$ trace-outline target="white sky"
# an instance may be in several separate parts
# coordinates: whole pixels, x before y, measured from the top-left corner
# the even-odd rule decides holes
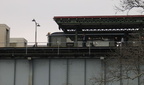
[[[58,26],[54,21],[53,18],[55,16],[85,16],[104,15],[115,15],[115,13],[114,6],[116,2],[113,2],[117,0],[0,0],[0,24],[6,24],[11,28],[10,33],[10,37],[20,37],[24,38],[28,40],[28,42],[34,42],[35,32],[35,25],[33,21],[32,23],[32,19],[36,19],[36,20],[41,26],[42,27],[38,27],[38,42],[47,42],[47,39],[46,34],[49,32],[57,32],[59,31]]]

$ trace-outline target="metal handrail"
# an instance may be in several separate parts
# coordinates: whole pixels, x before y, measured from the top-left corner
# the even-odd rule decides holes
[[[121,44],[125,44],[129,46],[137,46],[141,43],[142,44],[144,44],[144,41],[123,41],[125,42],[117,41],[101,41],[103,40],[92,41],[88,40],[90,41],[86,41],[86,47],[108,47],[109,46],[110,47],[115,46],[119,46]],[[37,42],[37,47],[74,47],[74,44],[77,44],[77,47],[85,47],[83,46],[84,42],[82,41],[78,41],[77,43],[73,42],[48,42],[50,43],[46,42]],[[13,42],[8,45],[5,44],[5,42],[0,42],[0,47],[35,47],[35,42],[26,42],[28,43],[21,42],[17,42],[13,43]]]

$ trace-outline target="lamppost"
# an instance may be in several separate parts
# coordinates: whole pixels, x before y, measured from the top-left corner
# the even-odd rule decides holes
[[[35,23],[35,45],[33,46],[37,47],[37,27],[39,27],[41,26],[37,23],[35,19],[34,19],[31,21]]]

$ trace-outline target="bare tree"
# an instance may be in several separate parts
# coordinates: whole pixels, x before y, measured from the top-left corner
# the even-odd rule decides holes
[[[96,77],[92,78],[94,82],[98,85],[104,85],[104,83],[112,83],[116,82],[123,83],[125,82],[125,84],[119,84],[122,85],[131,85],[131,81],[137,80],[137,85],[143,85],[144,83],[144,45],[141,38],[143,38],[144,37],[138,35],[138,34],[130,37],[134,41],[130,41],[126,43],[128,44],[125,44],[126,42],[120,45],[119,47],[116,47],[116,50],[112,51],[111,54],[107,55],[105,61],[104,59],[105,66],[106,64],[105,69],[106,67],[105,78],[104,76],[98,77]]]
[[[142,8],[143,10],[142,12],[141,10],[141,15],[144,11],[144,0],[120,0],[119,5],[117,6],[115,6],[117,12],[120,12],[118,11],[122,12],[127,11],[127,15],[131,9],[136,8]]]

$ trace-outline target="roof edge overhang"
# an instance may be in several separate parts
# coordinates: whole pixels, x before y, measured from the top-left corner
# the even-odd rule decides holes
[[[116,31],[115,29],[125,30],[125,28],[128,32],[130,28],[131,29],[144,28],[144,15],[111,15],[107,16],[55,16],[54,18],[55,22],[59,25],[59,29],[62,29],[64,33],[68,33],[73,31],[73,32],[77,31],[78,33],[78,31],[85,32],[91,32],[92,29],[92,32],[95,32],[100,29],[101,30],[103,31],[103,29],[107,30],[107,28],[110,32],[112,30]],[[131,30],[130,31],[131,33]]]
[[[138,17],[136,18],[140,17],[144,17],[144,15],[108,15],[104,16],[105,15],[101,16],[54,16],[54,19],[63,18],[127,18],[132,17],[130,18],[135,17],[135,18]]]

